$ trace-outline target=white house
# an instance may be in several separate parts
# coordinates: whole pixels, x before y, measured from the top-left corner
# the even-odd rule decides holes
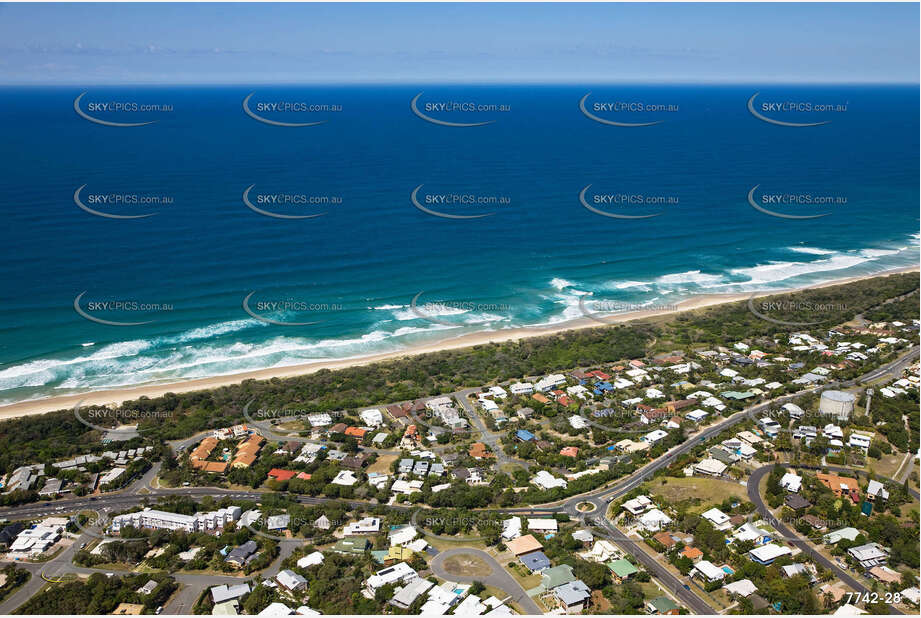
[[[347,524],[343,530],[343,534],[346,536],[372,534],[379,533],[381,520],[375,517],[366,517],[358,521]]]
[[[743,579],[723,586],[723,589],[727,591],[730,594],[746,598],[757,592],[757,587],[748,579]]]
[[[394,584],[407,583],[418,577],[418,573],[405,562],[401,562],[381,570],[368,578],[366,582],[366,587],[372,594],[384,586]]]
[[[706,476],[711,476],[715,477],[720,476],[726,471],[727,465],[713,458],[706,458],[693,465],[694,473]]]
[[[623,503],[622,508],[635,516],[642,514],[644,512],[653,506],[653,502],[644,494]]]
[[[388,535],[391,547],[398,546],[405,546],[414,540],[419,535],[415,527],[411,525],[407,525],[390,531]]]
[[[279,585],[290,591],[294,591],[299,590],[307,586],[307,581],[304,577],[289,569],[279,571],[275,578]]]
[[[800,490],[802,482],[802,477],[794,473],[787,472],[782,478],[780,482],[781,487],[790,492],[796,493]]]
[[[503,521],[502,539],[505,541],[511,540],[520,536],[521,536],[522,525],[521,518],[516,516],[515,516]]]
[[[512,394],[517,395],[528,395],[533,393],[534,389],[534,385],[530,383],[526,382],[518,382],[510,385],[510,390]]]
[[[320,551],[315,551],[299,559],[296,564],[300,568],[306,568],[312,566],[318,565],[323,563],[324,557]]]
[[[672,523],[672,519],[663,512],[657,508],[653,508],[642,515],[639,519],[639,524],[648,531],[652,532],[656,532]]]
[[[534,388],[540,392],[546,392],[560,385],[565,384],[566,380],[562,374],[552,374],[543,378],[537,382]]]
[[[359,415],[363,422],[371,427],[377,427],[383,424],[383,417],[382,412],[378,409],[368,409],[363,411]]]
[[[692,577],[697,576],[703,580],[710,583],[714,582],[721,581],[726,577],[727,573],[709,561],[705,560],[701,560],[693,567],[690,574]]]
[[[698,408],[698,409],[693,410],[685,415],[685,418],[695,423],[699,423],[705,419],[709,414],[709,413],[705,411]]]
[[[543,533],[554,533],[558,531],[558,524],[557,520],[550,518],[529,518],[527,523],[528,525],[528,530]]]
[[[491,386],[488,390],[489,394],[496,399],[503,399],[507,398],[508,394],[506,390],[500,386]]]
[[[588,397],[589,390],[585,386],[581,385],[576,385],[567,387],[566,392],[571,396],[577,397],[584,400]]]
[[[721,531],[729,529],[731,526],[730,517],[717,508],[711,508],[700,515],[705,519],[709,521],[714,527],[716,529]]]
[[[756,548],[750,551],[749,555],[752,560],[760,564],[768,565],[778,558],[784,556],[792,554],[792,550],[788,547],[770,543]]]
[[[548,472],[541,470],[532,478],[531,483],[536,485],[542,489],[551,489],[559,487],[565,488],[568,484],[564,479],[555,477]]]

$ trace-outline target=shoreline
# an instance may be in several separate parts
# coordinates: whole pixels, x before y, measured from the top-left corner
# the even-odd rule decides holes
[[[619,324],[746,300],[751,297],[760,297],[834,286],[902,273],[919,272],[918,265],[862,276],[852,276],[800,287],[751,293],[705,294],[694,296],[666,308],[633,311],[620,314],[603,316],[604,320],[582,317],[545,326],[524,326],[501,331],[487,331],[470,333],[457,337],[433,341],[402,349],[361,356],[322,360],[281,367],[269,368],[163,384],[150,384],[118,389],[95,391],[30,400],[0,406],[0,421],[19,417],[58,411],[78,405],[115,406],[144,396],[154,398],[170,393],[183,393],[206,390],[237,384],[250,379],[263,380],[294,377],[308,374],[324,369],[333,370],[440,351],[511,341],[612,324]]]

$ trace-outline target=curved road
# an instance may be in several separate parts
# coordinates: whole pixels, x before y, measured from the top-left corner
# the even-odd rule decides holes
[[[761,496],[759,488],[760,482],[773,469],[773,464],[756,469],[750,476],[747,489],[749,500],[755,505],[759,514],[771,522],[772,526],[786,538],[788,543],[796,547],[818,564],[831,571],[848,586],[851,591],[863,593],[873,593],[846,570],[838,566],[834,561],[830,560],[816,550],[796,533],[775,517]],[[890,605],[890,614],[902,614],[902,612]]]
[[[484,584],[498,588],[502,590],[530,615],[542,615],[543,613],[534,601],[529,597],[521,586],[494,558],[484,551],[472,548],[455,548],[440,552],[432,560],[430,566],[433,573],[441,579],[463,583],[470,583],[477,580]],[[463,554],[473,555],[482,560],[491,568],[492,574],[485,576],[464,576],[451,573],[444,568],[444,561],[448,558]]]
[[[841,386],[846,387],[874,380],[888,374],[897,375],[918,356],[920,346],[913,346],[902,356],[856,379],[814,387],[759,404],[737,413],[716,425],[707,428],[654,461],[647,464],[615,485],[598,489],[549,504],[497,510],[506,513],[567,513],[580,519],[583,514],[575,508],[579,502],[590,502],[603,513],[610,501],[627,493],[644,482],[657,471],[669,465],[678,457],[725,430],[774,406],[787,402],[808,392]],[[62,512],[75,512],[87,509],[123,509],[168,495],[201,496],[227,496],[240,499],[259,500],[263,493],[216,488],[190,487],[172,490],[156,489],[143,494],[121,492],[103,497],[88,497],[30,504],[0,509],[0,516],[12,519],[30,519]],[[641,562],[661,580],[674,587],[675,594],[692,609],[701,613],[713,613],[712,609],[701,599],[683,588],[671,574],[616,530],[612,523],[602,516],[599,524],[617,539],[618,544]],[[82,572],[70,562],[75,549],[73,545],[47,564],[19,563],[34,573],[32,579],[0,605],[0,614],[7,613],[30,597],[45,583],[40,574],[42,570],[63,567],[70,572]],[[487,431],[466,398],[467,393],[479,389],[466,389],[454,394],[480,428],[484,441],[493,446],[493,450],[508,461],[519,462],[505,456],[498,444],[498,435]],[[836,572],[846,582],[854,585],[854,589],[863,591],[864,587],[839,568],[819,554],[814,559]],[[762,468],[752,475],[748,486],[757,494],[758,482],[768,471]],[[300,503],[320,504],[331,500],[306,496],[295,496]],[[506,576],[519,589],[517,583],[499,566],[495,577]],[[136,490],[149,487],[146,478],[132,487]],[[816,554],[804,542],[800,542],[809,556]],[[375,506],[366,502],[347,501],[351,505]],[[797,538],[788,530],[780,530],[792,538]],[[534,604],[528,611],[537,610]],[[494,564],[488,554],[482,553]],[[534,602],[527,598],[523,603]],[[189,439],[176,442],[188,443]]]

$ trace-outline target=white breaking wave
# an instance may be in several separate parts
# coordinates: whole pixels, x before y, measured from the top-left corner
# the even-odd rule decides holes
[[[550,281],[550,285],[558,290],[562,291],[565,287],[571,287],[575,285],[574,283],[564,279],[560,278],[554,278]]]
[[[719,275],[703,273],[699,270],[692,270],[681,273],[667,274],[656,279],[655,283],[659,285],[682,285],[686,284],[695,285],[699,287],[712,287],[724,282],[723,276]]]
[[[808,247],[804,246],[790,246],[792,247],[787,247],[787,249],[794,252],[807,254],[814,255],[827,255],[836,253],[836,251],[819,248]]]
[[[470,310],[452,307],[439,303],[432,304],[420,303],[415,306],[415,311],[411,308],[392,312],[395,318],[400,321],[426,319],[421,316],[430,317],[441,317],[466,314]]]

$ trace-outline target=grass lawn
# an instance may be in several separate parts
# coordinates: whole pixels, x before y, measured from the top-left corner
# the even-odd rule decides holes
[[[541,583],[542,579],[540,574],[533,574],[523,565],[517,562],[512,568],[507,567],[505,563],[503,565],[506,571],[510,573],[513,577],[526,591],[536,587]]]
[[[871,458],[867,458],[867,469],[872,471],[876,474],[890,478],[894,478],[897,472],[901,468],[907,454],[894,452],[889,455],[883,455],[879,461]]]
[[[691,499],[699,500],[697,507],[692,507],[691,511],[703,511],[722,502],[731,495],[743,501],[747,500],[746,488],[736,482],[707,478],[692,477],[688,478],[665,478],[665,484],[658,480],[646,485],[648,493],[663,497],[666,501],[673,504]]]
[[[485,542],[480,540],[474,541],[457,538],[456,541],[442,539],[438,539],[428,536],[424,536],[425,540],[431,545],[440,551],[451,549],[455,549],[459,546],[470,547],[483,550],[487,549]]]
[[[273,427],[278,433],[297,433],[305,429],[305,425],[303,421],[299,420],[293,420],[287,422],[278,424]]]
[[[483,600],[487,599],[491,596],[494,596],[500,600],[505,599],[509,594],[498,588],[492,586],[486,585],[484,591],[478,596]],[[520,605],[510,599],[506,604],[520,614],[524,614],[526,613]]]
[[[370,465],[366,471],[368,473],[376,472],[379,473],[390,473],[391,466],[392,462],[399,458],[399,455],[383,455],[379,454],[377,459],[374,463]]]

